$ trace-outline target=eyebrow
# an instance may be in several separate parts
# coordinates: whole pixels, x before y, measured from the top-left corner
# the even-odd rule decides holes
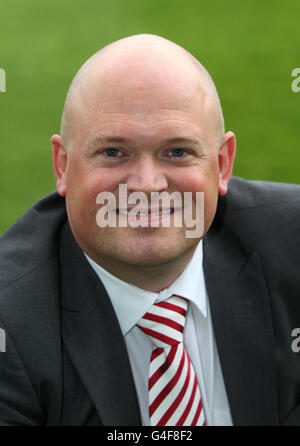
[[[173,144],[179,144],[192,143],[197,144],[201,143],[201,141],[200,136],[198,139],[191,137],[173,137],[175,138],[171,138],[165,141],[168,143]]]
[[[87,141],[87,147],[89,151],[95,149],[99,145],[106,143],[123,143],[132,144],[133,140],[132,139],[119,136],[105,136],[99,135]],[[166,144],[199,144],[203,144],[199,135],[199,138],[191,137],[175,137],[167,139],[163,142]]]
[[[101,136],[97,136],[87,141],[87,145],[88,149],[92,150],[93,149],[99,145],[105,143],[130,143],[131,141],[132,140],[123,137],[117,136],[103,136],[99,135]]]

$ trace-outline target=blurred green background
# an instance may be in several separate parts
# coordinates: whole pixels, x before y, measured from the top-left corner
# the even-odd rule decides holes
[[[232,130],[237,134],[238,151],[234,174],[247,178],[299,183],[300,93],[294,93],[291,88],[293,68],[300,66],[300,0],[271,1],[265,0],[104,0],[0,0],[0,66],[6,70],[6,92],[0,95],[0,234],[36,200],[56,187],[52,170],[50,136],[59,131],[60,117],[68,86],[75,73],[86,59],[109,42],[137,33],[155,33],[172,40],[186,48],[204,64],[215,80],[222,102],[227,130]]]

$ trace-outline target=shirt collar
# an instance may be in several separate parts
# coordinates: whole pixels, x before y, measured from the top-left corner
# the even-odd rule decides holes
[[[192,258],[180,276],[167,288],[157,293],[145,290],[123,281],[111,274],[91,259],[85,254],[88,261],[102,282],[110,298],[118,319],[122,333],[125,336],[137,323],[151,307],[156,302],[165,300],[175,294],[179,295],[194,303],[202,313],[205,318],[207,314],[206,293],[203,270],[203,244],[201,239]]]

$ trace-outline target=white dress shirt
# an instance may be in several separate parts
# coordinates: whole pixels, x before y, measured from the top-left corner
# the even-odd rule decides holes
[[[222,425],[232,425],[232,420],[213,332],[208,298],[206,290],[203,269],[203,245],[202,240],[198,245],[192,258],[181,275],[167,288],[158,293],[147,291],[125,282],[114,276],[102,268],[86,255],[88,261],[102,282],[110,298],[119,322],[125,340],[137,392],[143,426],[150,426],[148,398],[149,363],[153,346],[148,336],[139,329],[136,324],[155,302],[164,301],[175,293],[189,300],[189,305],[184,332],[184,343],[198,379],[204,410],[207,425],[215,426]]]

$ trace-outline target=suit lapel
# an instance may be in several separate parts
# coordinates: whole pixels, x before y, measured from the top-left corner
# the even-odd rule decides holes
[[[278,425],[278,417],[277,384],[274,336],[267,292],[259,257],[257,253],[246,255],[238,246],[237,241],[228,234],[224,228],[218,231],[212,228],[204,242],[204,268],[206,284],[210,302],[214,331],[226,388],[234,425]]]
[[[141,425],[136,393],[124,340],[114,311],[107,293],[96,275],[89,265],[74,239],[69,227],[67,224],[62,233],[60,245],[61,279],[63,339],[74,365],[93,401],[103,424],[108,426]]]

